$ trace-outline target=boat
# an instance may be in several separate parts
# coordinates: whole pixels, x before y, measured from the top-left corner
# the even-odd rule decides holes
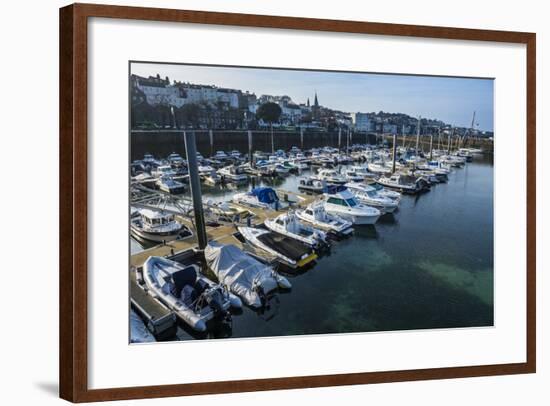
[[[457,152],[456,150],[456,156],[463,158],[467,161],[465,162],[471,162],[473,159],[473,153],[469,151],[470,150],[464,148],[460,148]]]
[[[217,151],[215,155],[214,154],[213,159],[222,161],[227,159],[228,157],[228,155],[223,151]]]
[[[327,246],[326,235],[323,231],[316,229],[310,225],[302,223],[294,212],[289,211],[289,212],[281,214],[275,218],[269,218],[264,221],[264,225],[273,232],[292,238],[308,245],[314,248],[321,248]]]
[[[142,320],[139,316],[134,310],[130,309],[130,343],[145,343],[156,342],[155,338],[151,332],[147,328]]]
[[[423,191],[429,190],[429,185],[424,179],[413,176],[407,175],[403,175],[399,173],[395,173],[389,177],[381,176],[377,181],[380,185],[397,190],[403,193],[412,194],[416,194]]]
[[[274,233],[269,230],[264,229],[239,226],[238,230],[243,238],[251,245],[264,251],[274,256],[281,263],[291,268],[302,268],[310,264],[317,259],[317,255],[312,248],[294,239],[280,234]]]
[[[317,179],[316,177],[309,177],[307,178],[303,178],[299,179],[298,189],[316,193],[322,193],[325,189],[327,185],[326,181]]]
[[[216,284],[201,274],[197,265],[193,264],[185,266],[179,263],[163,257],[151,256],[145,262],[143,266],[143,277],[149,291],[160,301],[171,310],[182,320],[193,329],[199,332],[205,332],[207,328],[207,323],[214,319],[229,319],[231,316],[229,311],[230,307],[239,308],[243,305],[239,298],[225,289],[222,285]]]
[[[290,173],[290,169],[282,164],[280,163],[274,163],[276,164],[268,165],[268,169],[273,173],[280,176],[286,176]]]
[[[344,185],[357,199],[361,203],[378,209],[384,213],[393,213],[398,207],[399,201],[378,194],[376,189],[364,183],[348,183]]]
[[[202,178],[205,183],[212,185],[216,185],[222,182],[222,180],[215,170],[212,170],[210,173],[202,175]]]
[[[316,177],[317,179],[326,181],[327,183],[336,184],[344,184],[347,182],[346,178],[336,171],[337,170],[331,169],[320,169],[317,174]]]
[[[331,214],[336,215],[349,221],[356,225],[368,225],[375,224],[382,213],[378,209],[359,203],[353,194],[343,186],[330,188],[324,195],[325,197],[324,206],[326,211]]]
[[[219,169],[218,173],[222,179],[222,181],[243,182],[247,181],[248,177],[244,170],[237,166],[232,165]]]
[[[198,165],[198,171],[199,175],[209,175],[215,170],[212,166],[208,165]]]
[[[157,179],[155,183],[159,190],[167,193],[174,194],[182,194],[185,190],[185,185],[182,183],[173,179],[171,176],[165,175]]]
[[[176,166],[182,166],[186,165],[186,161],[178,154],[174,152],[167,157],[169,158],[167,158],[170,164]]]
[[[467,161],[463,158],[458,156],[452,155],[445,155],[439,158],[439,161],[443,163],[452,166],[450,167],[460,168],[464,166],[466,162]]]
[[[366,165],[369,171],[369,172],[377,174],[391,174],[392,170],[392,168],[387,166],[384,162],[371,162]]]
[[[402,195],[400,192],[393,190],[385,188],[374,180],[369,180],[371,181],[366,182],[366,184],[376,190],[379,195],[382,196],[387,197],[398,202],[402,199]]]
[[[344,176],[348,182],[362,182],[364,179],[364,175],[358,173],[355,169],[351,168],[350,169],[346,169],[344,172]]]
[[[327,213],[322,202],[315,202],[310,204],[304,209],[296,211],[296,216],[301,220],[310,223],[315,227],[323,230],[338,237],[347,236],[353,232],[352,222],[345,220],[339,216]]]
[[[154,177],[159,178],[163,176],[168,176],[172,177],[177,175],[177,172],[169,165],[160,165],[155,169],[151,171],[151,173]]]
[[[251,212],[237,205],[227,202],[214,202],[209,200],[205,203],[208,210],[219,218],[219,220],[230,222],[235,222],[240,220],[245,217],[252,216]]]
[[[233,202],[247,206],[252,207],[265,209],[278,210],[280,206],[279,198],[276,193],[272,188],[266,187],[257,187],[248,192],[240,193],[235,194],[232,199]]]
[[[226,287],[229,291],[237,296],[247,305],[253,308],[261,308],[266,303],[266,295],[278,289],[290,289],[291,285],[287,278],[277,273],[272,267],[261,262],[244,252],[233,244],[226,245],[215,242],[210,242],[205,249],[205,257],[207,265],[217,278],[220,283]]]
[[[136,209],[130,219],[130,230],[132,235],[137,238],[157,242],[171,241],[180,238],[190,237],[192,234],[191,230],[176,220],[174,214],[158,210],[144,209]]]

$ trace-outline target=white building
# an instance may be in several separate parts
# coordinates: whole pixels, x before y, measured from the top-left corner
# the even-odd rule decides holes
[[[358,112],[356,113],[351,113],[351,117],[355,128],[358,131],[370,131],[371,129],[371,122],[367,114],[368,113],[362,113]]]
[[[179,108],[185,104],[187,100],[179,87],[175,86],[169,85],[167,81],[160,79],[150,78],[148,79],[140,78],[135,81],[137,89],[142,91],[145,96],[147,103],[151,105],[165,104],[174,106]]]

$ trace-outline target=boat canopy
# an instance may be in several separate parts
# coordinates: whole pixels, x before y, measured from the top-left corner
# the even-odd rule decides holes
[[[138,209],[138,210],[141,215],[150,219],[161,219],[166,218],[170,219],[174,216],[170,213],[149,209],[145,209],[141,208],[143,209]]]
[[[257,293],[260,288],[265,294],[277,288],[277,282],[273,275],[271,267],[262,263],[244,252],[234,245],[226,245],[211,241],[205,249],[205,258],[210,268],[217,277],[221,283],[229,287],[231,291],[243,299],[248,305],[259,306]]]
[[[252,189],[251,194],[257,197],[259,202],[269,204],[271,204],[279,200],[278,196],[277,195],[273,189],[268,187],[259,187]]]

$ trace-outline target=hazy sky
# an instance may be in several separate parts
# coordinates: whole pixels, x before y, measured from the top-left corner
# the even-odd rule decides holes
[[[399,112],[415,116],[438,119],[457,126],[470,127],[473,111],[476,110],[476,120],[481,130],[493,131],[493,79],[478,79],[358,73],[324,72],[249,68],[215,67],[188,65],[176,65],[132,63],[132,73],[144,76],[160,74],[163,79],[166,75],[172,80],[232,88],[253,92],[258,96],[265,94],[290,96],[296,103],[305,103],[309,96],[311,104],[316,90],[320,105],[335,109],[350,112],[370,112],[374,111]]]

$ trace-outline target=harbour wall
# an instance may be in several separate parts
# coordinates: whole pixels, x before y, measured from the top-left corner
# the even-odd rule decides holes
[[[131,160],[142,159],[144,154],[149,153],[157,157],[165,157],[174,152],[185,156],[184,134],[180,131],[132,131],[130,135],[131,139]],[[218,150],[228,151],[237,150],[243,153],[248,153],[248,131],[224,131],[214,130],[212,134],[212,142],[209,131],[195,131],[197,150],[204,156],[211,156]],[[328,146],[338,148],[339,144],[338,131],[324,132],[303,131],[303,144],[300,131],[273,131],[274,149],[288,150],[294,146],[305,149]],[[252,131],[252,151],[258,150],[267,152],[271,151],[271,135],[269,131]],[[350,138],[349,145],[360,143],[376,144],[385,141],[391,145],[392,136],[383,136],[375,134],[353,133]],[[473,147],[480,147],[488,152],[492,152],[492,141],[484,139],[471,139],[466,146]],[[425,150],[429,150],[429,137],[422,137],[419,147]],[[411,147],[415,147],[415,136],[407,136],[404,145]],[[340,148],[346,148],[347,134],[342,132],[340,143]],[[442,138],[441,144],[442,150],[447,148],[447,140]],[[403,145],[403,139],[398,137],[397,146]],[[433,147],[437,148],[438,144],[434,136]]]

